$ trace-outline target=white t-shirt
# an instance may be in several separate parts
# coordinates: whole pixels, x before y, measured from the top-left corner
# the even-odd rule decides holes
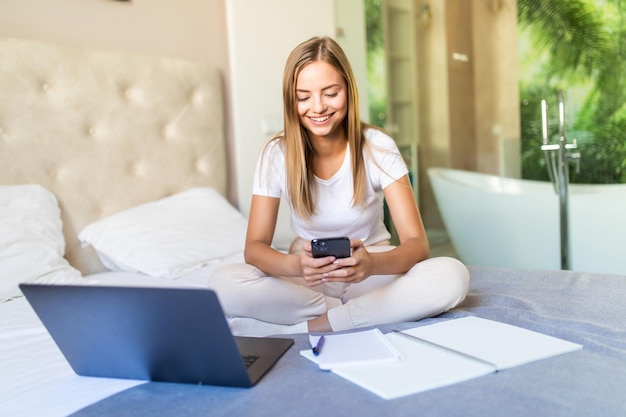
[[[390,238],[390,234],[383,224],[383,191],[385,187],[407,174],[408,170],[393,139],[377,129],[366,129],[365,134],[368,145],[364,153],[364,157],[367,177],[366,192],[364,203],[353,207],[353,181],[350,151],[346,150],[345,158],[341,167],[330,179],[326,180],[315,177],[317,187],[316,213],[309,219],[302,219],[292,209],[291,216],[291,226],[296,235],[306,240],[317,238],[344,236],[361,239],[368,246]],[[287,189],[284,146],[282,141],[275,141],[269,145],[265,152],[258,159],[253,187],[253,194],[278,198],[284,195],[291,206]]]

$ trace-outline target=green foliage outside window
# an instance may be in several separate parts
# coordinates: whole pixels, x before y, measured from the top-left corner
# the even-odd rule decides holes
[[[570,181],[580,183],[626,183],[626,75],[626,0],[518,0],[520,44],[520,78],[522,157],[522,176],[527,179],[548,180],[545,157],[542,150],[541,99],[548,100],[550,135],[554,143],[558,137],[558,123],[556,91],[561,89],[565,95],[566,121],[566,137],[570,143],[575,137],[581,156],[579,169],[571,168]]]
[[[365,19],[366,29],[368,84],[368,94],[370,122],[374,125],[384,128],[386,121],[386,93],[385,70],[385,55],[382,25],[381,0],[364,0],[366,13]]]

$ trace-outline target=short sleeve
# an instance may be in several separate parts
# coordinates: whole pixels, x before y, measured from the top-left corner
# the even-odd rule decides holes
[[[253,194],[258,195],[276,198],[280,198],[285,189],[285,159],[283,146],[281,140],[274,140],[265,146],[257,161],[255,172],[253,187]]]
[[[409,172],[405,162],[396,144],[393,139],[381,131],[369,128],[366,132],[366,137],[368,141],[368,152],[370,160],[368,164],[370,179],[375,188],[382,190],[392,183],[401,178]]]

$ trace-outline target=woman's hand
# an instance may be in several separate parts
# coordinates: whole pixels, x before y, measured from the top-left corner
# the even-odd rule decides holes
[[[360,282],[367,278],[370,274],[372,260],[360,239],[351,239],[350,243],[352,250],[352,255],[347,258],[336,258],[332,256],[317,258],[312,257],[310,242],[304,243],[302,252],[300,256],[301,267],[303,276],[309,286],[314,286],[322,284],[324,282],[344,282],[355,283]]]

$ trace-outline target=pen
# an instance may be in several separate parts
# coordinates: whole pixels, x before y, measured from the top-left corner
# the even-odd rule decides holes
[[[322,334],[318,340],[316,346],[312,347],[313,354],[317,357],[320,353],[324,342],[324,337]]]

